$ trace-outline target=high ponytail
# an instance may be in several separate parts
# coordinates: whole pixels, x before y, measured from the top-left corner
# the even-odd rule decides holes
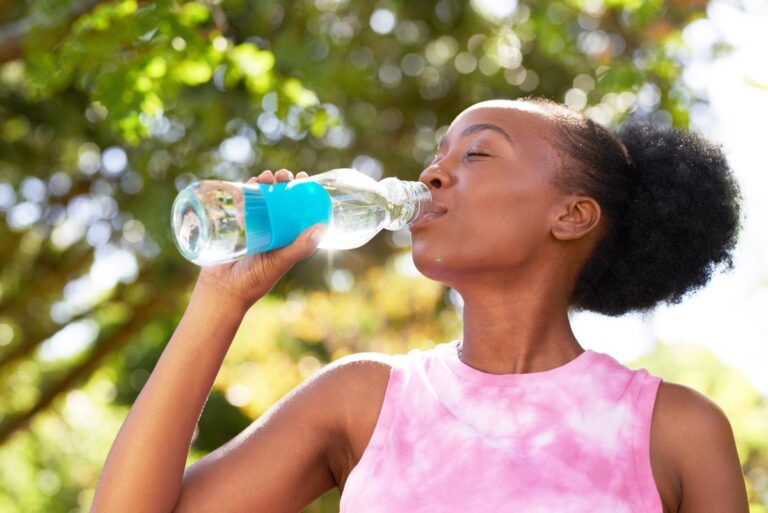
[[[720,266],[730,270],[740,224],[740,192],[736,181],[720,148],[695,133],[673,128],[655,126],[647,122],[632,122],[625,125],[615,135],[593,121],[558,104],[540,99],[527,99],[559,113],[557,122],[560,136],[556,144],[566,162],[558,184],[564,190],[590,195],[601,205],[607,228],[606,233],[581,271],[571,297],[571,307],[577,310],[588,310],[612,316],[649,310],[660,303],[677,304],[687,295],[703,287]]]

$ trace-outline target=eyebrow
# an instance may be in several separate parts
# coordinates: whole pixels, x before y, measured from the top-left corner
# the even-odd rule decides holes
[[[461,133],[461,137],[464,137],[480,131],[486,130],[490,130],[500,134],[504,137],[511,146],[516,147],[510,136],[499,126],[487,123],[480,123],[472,125],[467,128]],[[444,135],[439,144],[438,147],[442,147],[445,142],[445,137]]]

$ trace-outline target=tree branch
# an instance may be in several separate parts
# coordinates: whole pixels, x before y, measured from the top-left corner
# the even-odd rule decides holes
[[[37,336],[29,342],[16,347],[4,353],[0,357],[0,371],[11,363],[30,354],[46,340],[64,327],[56,324],[52,330],[48,329],[46,332],[35,333]],[[143,267],[134,283],[128,284],[120,284],[113,288],[104,299],[87,310],[72,317],[68,322],[69,323],[76,321],[92,314],[105,302],[120,298],[124,291],[135,283],[140,283],[147,280],[147,270]],[[72,273],[61,273],[57,274],[53,274],[51,282],[44,284],[53,287],[54,282],[62,285],[70,280],[68,276]],[[56,291],[59,292],[63,289],[63,286],[56,286]],[[81,276],[78,272],[77,277]],[[55,281],[61,278],[61,281]],[[26,301],[23,306],[26,307]],[[10,318],[14,318],[12,314]]]
[[[169,296],[168,291],[184,285],[188,280],[177,278],[176,283],[171,283],[169,287],[164,287],[163,291],[147,302],[136,308],[130,321],[113,331],[114,335],[101,337],[97,340],[95,349],[81,362],[68,371],[66,375],[44,390],[36,404],[27,410],[8,418],[0,427],[0,445],[6,442],[15,432],[26,427],[37,414],[44,410],[59,396],[90,376],[106,357],[127,343],[145,324],[147,320],[156,314],[173,308],[174,304],[168,300]]]
[[[229,29],[229,25],[227,21],[226,16],[224,12],[219,3],[215,3],[210,0],[204,0],[204,4],[211,12],[212,18],[217,29],[222,35],[226,35]]]
[[[25,315],[28,301],[46,294],[60,293],[68,281],[79,277],[84,274],[93,262],[93,250],[82,243],[72,247],[58,255],[46,247],[39,253],[39,257],[30,262],[25,259],[25,255],[15,256],[11,261],[16,262],[15,266],[7,270],[6,289],[0,302],[0,317],[21,318]]]

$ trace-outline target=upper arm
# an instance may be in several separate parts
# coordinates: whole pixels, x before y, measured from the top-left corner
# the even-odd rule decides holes
[[[246,429],[224,445],[204,457],[185,471],[181,494],[174,512],[219,513],[265,511],[276,513],[297,512],[337,484],[329,463],[332,449],[339,447],[339,438],[345,436],[345,419],[348,414],[349,391],[360,376],[359,355],[351,355],[330,363],[308,378],[270,408]]]
[[[730,423],[724,413],[715,403],[696,391],[682,385],[662,383],[658,392],[652,427],[652,452],[658,453],[657,463],[661,462],[653,473],[675,477],[679,509],[669,506],[670,510],[682,513],[730,512],[747,513],[748,505],[744,480]]]

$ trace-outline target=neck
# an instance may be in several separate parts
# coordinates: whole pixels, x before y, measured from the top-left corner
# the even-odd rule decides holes
[[[478,370],[493,374],[502,374],[540,372],[558,367],[572,360],[584,351],[573,334],[567,314],[568,308],[567,301],[549,296],[515,296],[515,297],[484,294],[464,296],[463,322],[464,326],[460,358],[466,364]]]

